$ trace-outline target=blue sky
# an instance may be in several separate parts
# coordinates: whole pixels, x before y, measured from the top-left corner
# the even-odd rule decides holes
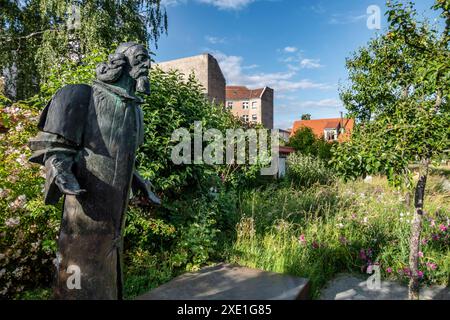
[[[368,28],[367,23],[368,18],[367,9],[370,5],[379,5],[382,16],[381,28],[386,27],[384,0],[187,0],[162,0],[167,8],[169,19],[168,36],[163,35],[158,44],[158,49],[153,49],[156,61],[164,61],[209,52],[218,59],[227,81],[227,85],[246,85],[251,88],[269,86],[275,89],[274,116],[275,128],[290,128],[294,120],[299,119],[302,113],[311,113],[312,118],[339,117],[339,111],[346,112],[339,99],[338,86],[346,80],[345,58],[379,32]],[[418,11],[428,15],[432,0],[416,1]]]

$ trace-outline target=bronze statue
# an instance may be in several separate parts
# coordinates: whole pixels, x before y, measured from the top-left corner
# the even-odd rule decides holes
[[[143,116],[139,105],[143,102],[134,92],[149,94],[150,88],[148,75],[150,64],[149,54],[145,47],[136,43],[122,43],[113,54],[109,55],[108,63],[101,63],[96,70],[97,77],[92,86],[82,84],[65,86],[57,92],[43,111],[38,126],[40,131],[36,138],[30,140],[30,148],[35,152],[29,160],[46,166],[45,200],[46,204],[55,204],[64,195],[64,209],[58,242],[58,251],[56,260],[57,272],[54,294],[56,299],[122,299],[122,245],[125,216],[130,195],[130,187],[134,193],[140,192],[151,202],[160,204],[159,198],[152,193],[149,182],[141,178],[134,168],[136,150],[143,141]]]

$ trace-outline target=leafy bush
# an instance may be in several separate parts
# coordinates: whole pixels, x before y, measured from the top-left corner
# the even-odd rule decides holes
[[[292,147],[298,152],[305,155],[312,155],[318,158],[322,159],[326,161],[330,160],[332,156],[331,149],[337,142],[327,142],[322,138],[318,138],[314,133],[311,128],[307,127],[300,127],[295,133],[289,140],[288,146]]]
[[[145,142],[138,152],[138,168],[144,177],[151,179],[165,204],[159,209],[130,206],[125,233],[126,261],[126,294],[134,295],[150,285],[160,284],[181,271],[196,269],[211,259],[219,236],[219,227],[232,225],[233,198],[223,196],[224,184],[245,183],[255,178],[256,166],[237,166],[227,175],[222,175],[228,168],[208,165],[174,165],[170,160],[172,130],[182,127],[192,130],[194,121],[201,121],[204,129],[215,128],[223,131],[228,128],[241,127],[242,123],[222,108],[208,102],[199,84],[191,76],[186,82],[178,72],[165,73],[159,69],[153,69],[151,73],[152,94],[147,97],[143,106],[145,117]],[[29,138],[36,134],[39,113],[53,94],[66,83],[91,83],[94,78],[95,65],[104,59],[106,53],[96,52],[86,58],[81,65],[69,63],[52,71],[39,96],[15,104],[0,96],[1,122],[9,131],[0,134],[0,296],[18,297],[23,290],[49,286],[53,275],[52,261],[55,255],[57,234],[59,227],[62,206],[47,206],[43,204],[42,192],[44,180],[42,167],[28,163],[30,151],[26,146]],[[153,265],[157,270],[148,271]],[[147,276],[157,277],[150,281]]]
[[[0,296],[9,297],[21,293],[25,288],[50,284],[53,267],[52,261],[55,255],[56,245],[56,237],[59,225],[61,207],[45,206],[41,194],[44,182],[43,173],[39,167],[32,165],[27,161],[31,153],[26,146],[29,137],[36,133],[36,124],[38,112],[34,105],[36,101],[30,101],[11,104],[0,103],[0,112],[3,124],[8,130],[4,133],[0,133]]]
[[[322,160],[310,155],[304,155],[298,152],[290,155],[287,161],[288,165],[287,176],[289,180],[293,182],[296,186],[307,187],[311,186],[314,184],[327,184],[331,183],[334,179],[334,174],[331,169],[327,167],[325,162]]]

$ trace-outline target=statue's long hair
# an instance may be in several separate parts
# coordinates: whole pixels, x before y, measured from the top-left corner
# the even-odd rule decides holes
[[[124,69],[128,62],[126,56],[122,53],[116,53],[109,55],[107,63],[100,63],[96,68],[96,73],[97,79],[103,82],[109,83],[113,83],[117,81],[121,76]]]

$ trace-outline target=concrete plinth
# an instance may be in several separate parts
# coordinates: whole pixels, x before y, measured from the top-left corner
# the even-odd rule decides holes
[[[184,274],[161,286],[137,298],[139,300],[296,300],[308,298],[309,281],[307,279],[242,267],[236,265],[220,264],[215,266],[204,268],[197,272],[189,273]]]

